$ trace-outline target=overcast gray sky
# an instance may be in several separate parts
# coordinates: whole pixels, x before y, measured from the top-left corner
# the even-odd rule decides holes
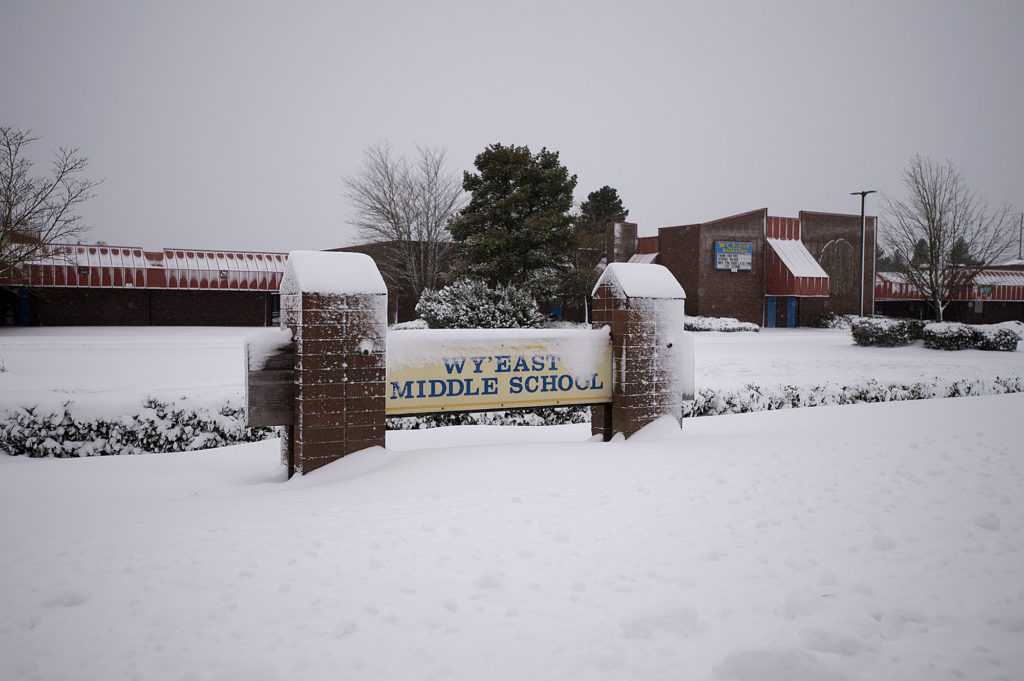
[[[386,139],[405,152],[420,144],[444,147],[460,175],[487,145],[496,142],[557,150],[569,171],[578,174],[577,201],[606,183],[618,189],[642,234],[655,234],[658,227],[713,219],[765,206],[774,215],[795,216],[799,209],[859,213],[859,198],[848,193],[865,188],[900,194],[900,174],[912,153],[957,161],[971,183],[993,201],[1024,205],[1024,2],[720,2],[588,1],[290,2],[0,0],[0,123],[34,130],[41,161],[55,146],[76,146],[91,159],[90,176],[105,179],[98,196],[81,211],[93,229],[89,237],[116,245],[252,250],[322,249],[354,243],[339,179],[358,170],[365,146]],[[877,201],[869,197],[868,213],[877,213]]]

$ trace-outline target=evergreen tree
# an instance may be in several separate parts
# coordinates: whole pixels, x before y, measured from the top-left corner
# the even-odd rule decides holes
[[[606,185],[588,195],[587,200],[580,205],[580,212],[575,221],[578,243],[581,250],[578,259],[578,264],[581,269],[593,269],[614,245],[611,240],[614,236],[609,227],[612,223],[624,221],[630,212],[624,206],[617,190]]]
[[[879,243],[876,248],[876,270],[880,272],[887,271],[895,271],[901,268],[899,254],[892,255],[882,247]]]
[[[562,280],[572,268],[576,245],[569,212],[577,179],[559,161],[558,152],[543,149],[534,155],[526,146],[492,144],[475,158],[476,173],[464,172],[463,188],[471,194],[470,201],[450,225],[449,231],[462,250],[456,274],[482,280],[494,287],[500,284],[516,283],[526,288],[539,299],[551,299],[558,291]]]
[[[976,258],[971,254],[969,245],[961,236],[953,243],[948,257],[948,261],[951,265],[972,267],[979,264]]]
[[[920,266],[925,263],[929,262],[929,248],[928,243],[924,238],[920,238],[914,245],[913,252],[911,260],[911,264],[915,266]]]

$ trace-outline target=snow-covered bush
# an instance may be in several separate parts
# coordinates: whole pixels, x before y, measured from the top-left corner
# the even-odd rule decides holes
[[[968,325],[955,322],[939,322],[926,325],[923,332],[922,339],[925,347],[934,349],[953,350],[961,350],[974,347],[976,343],[976,332]]]
[[[818,316],[812,321],[810,326],[814,328],[841,329],[850,329],[853,320],[857,319],[857,315],[838,315],[832,311]]]
[[[851,333],[854,343],[863,346],[873,346],[892,347],[906,345],[920,338],[922,324],[913,320],[894,319],[881,317],[851,318]]]
[[[395,323],[388,328],[395,331],[402,330],[420,330],[429,328],[427,322],[421,318],[418,318],[410,321]]]
[[[975,348],[988,351],[1016,351],[1020,337],[1015,333],[1009,329],[1005,329],[985,327],[975,327]]]
[[[276,436],[273,428],[246,428],[243,408],[227,404],[217,410],[184,408],[150,399],[146,401],[136,413],[109,420],[79,420],[73,416],[68,402],[58,411],[40,411],[36,408],[19,408],[0,423],[0,450],[12,455],[26,455],[30,457],[68,457],[201,450],[261,440]]]
[[[518,328],[523,327],[538,328],[544,325],[545,319],[540,313],[536,301],[526,290],[513,285],[501,285],[493,289],[482,282],[469,279],[462,279],[437,291],[424,291],[415,309],[431,328]]]
[[[387,419],[386,426],[388,430],[417,430],[443,426],[482,425],[540,426],[576,423],[587,423],[591,420],[589,407],[544,407],[540,408],[509,411],[441,413],[419,416],[392,417]]]
[[[684,329],[688,331],[711,331],[734,332],[760,332],[760,327],[756,324],[745,322],[741,322],[734,318],[725,318],[694,316],[686,316],[684,319]]]
[[[921,382],[908,385],[885,385],[873,380],[847,385],[828,383],[816,386],[788,386],[765,387],[751,384],[739,389],[721,391],[710,389],[700,390],[693,402],[684,403],[684,416],[704,416],[818,406],[883,402],[1024,392],[1024,377],[999,378],[991,379],[966,379],[951,381],[937,379],[928,383]]]
[[[1020,338],[1015,327],[1003,324],[995,325],[969,325],[952,322],[931,323],[925,327],[923,335],[924,345],[932,349],[957,350],[972,348],[990,351],[1015,351]]]
[[[1015,320],[1013,320],[983,326],[986,329],[1000,329],[1009,331],[1017,335],[1020,340],[1024,340],[1024,322]]]
[[[684,402],[684,417],[719,415],[806,407],[915,400],[1024,392],[1024,377],[999,378],[992,379],[935,380],[910,384],[884,384],[871,380],[850,384],[826,383],[814,386],[795,386],[791,385],[763,386],[751,384],[732,390],[702,389],[692,401]],[[472,413],[457,413],[388,418],[387,425],[388,430],[409,430],[454,425],[553,425],[590,422],[590,410],[586,407],[542,408],[533,410]]]

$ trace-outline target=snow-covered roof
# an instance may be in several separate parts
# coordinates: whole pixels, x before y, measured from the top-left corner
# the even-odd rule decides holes
[[[1024,286],[1024,271],[1000,270],[984,270],[977,275],[974,281],[975,285],[996,285],[1019,286]]]
[[[351,252],[293,251],[289,254],[281,289],[281,293],[295,293],[300,292],[334,294],[387,294],[387,289],[383,279],[373,259],[366,254]]]
[[[43,247],[35,257],[21,265],[17,283],[35,287],[86,288],[125,288],[219,290],[249,290],[272,291],[277,290],[285,268],[285,253],[222,251],[187,249],[164,249],[160,251],[147,251],[140,247],[72,244],[52,244]]]
[[[795,277],[829,277],[805,247],[801,241],[796,240],[768,238],[768,243]]]
[[[634,263],[612,263],[605,269],[597,283],[594,290],[606,283],[616,287],[628,298],[652,298],[685,299],[686,295],[682,287],[668,269],[661,265]]]

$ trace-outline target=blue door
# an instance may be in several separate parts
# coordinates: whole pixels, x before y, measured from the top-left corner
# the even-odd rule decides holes
[[[776,324],[776,299],[773,295],[766,297],[766,327],[771,328],[775,328]]]
[[[28,326],[30,321],[29,293],[27,288],[23,287],[19,289],[20,314],[19,322],[21,326]]]
[[[797,298],[792,296],[787,298],[787,328],[796,328],[796,320]]]

